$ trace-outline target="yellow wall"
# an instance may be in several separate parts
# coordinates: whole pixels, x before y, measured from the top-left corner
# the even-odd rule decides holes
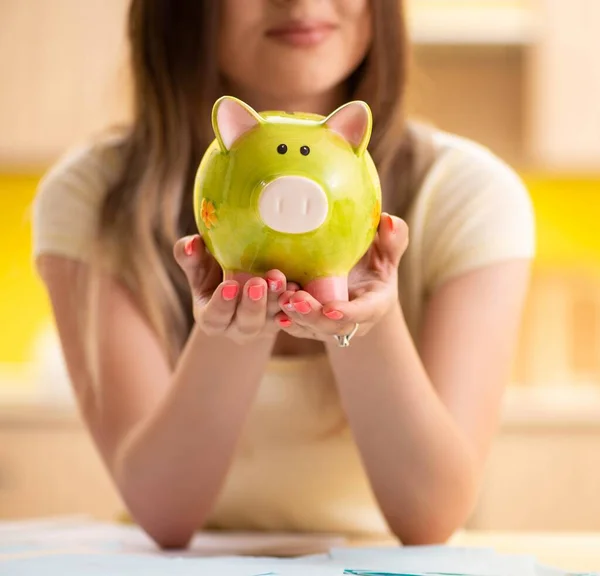
[[[539,175],[523,175],[530,191],[536,212],[538,244],[537,264],[541,266],[559,266],[574,267],[585,266],[600,267],[600,177],[554,177]]]
[[[30,205],[39,177],[32,175],[16,175],[0,174],[0,231],[1,236],[0,267],[0,363],[27,361],[29,356],[29,347],[33,336],[48,318],[50,308],[41,285],[31,264]]]
[[[30,253],[31,247],[29,209],[38,179],[36,175],[0,174],[0,228],[2,235],[2,249],[0,253],[0,363],[28,361],[29,349],[34,334],[49,318],[50,310],[45,293],[31,265]],[[553,178],[536,175],[525,175],[525,179],[531,192],[536,212],[538,232],[538,251],[537,262],[539,266],[592,266],[600,268],[600,234],[598,230],[600,221],[600,178]]]

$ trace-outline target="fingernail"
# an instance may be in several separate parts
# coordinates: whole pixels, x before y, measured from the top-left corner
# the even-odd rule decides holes
[[[289,318],[285,317],[279,319],[279,324],[283,327],[287,327],[291,326],[292,322]]]
[[[254,301],[258,301],[263,297],[264,293],[264,287],[261,285],[254,285],[249,287],[248,292],[250,299]]]
[[[194,250],[194,246],[196,238],[197,237],[192,237],[191,239],[187,240],[184,246],[184,251],[187,256],[191,256],[193,254]]]
[[[335,310],[331,310],[331,311],[324,312],[324,315],[328,318],[334,320],[339,320],[343,318],[343,314],[339,311]]]
[[[392,233],[394,233],[396,232],[395,228],[395,224],[394,220],[392,216],[388,214],[387,217],[388,221],[388,225]]]
[[[268,284],[269,288],[272,292],[276,292],[280,290],[282,286],[282,282],[278,280],[268,280]]]
[[[226,300],[233,300],[236,296],[238,291],[238,287],[235,285],[227,285],[223,287],[222,292],[223,298]]]
[[[293,304],[289,301],[282,306],[286,309],[292,311],[294,308]]]
[[[309,303],[306,301],[298,301],[300,302],[295,302],[293,305],[296,311],[302,314],[307,314],[311,311],[311,307]]]

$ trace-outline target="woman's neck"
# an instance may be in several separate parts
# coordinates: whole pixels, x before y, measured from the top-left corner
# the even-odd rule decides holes
[[[318,114],[326,116],[340,106],[345,103],[347,98],[346,87],[341,85],[332,90],[325,93],[310,96],[294,98],[279,98],[250,90],[230,84],[225,84],[225,93],[228,93],[242,100],[259,112],[264,111],[282,111],[312,113]]]

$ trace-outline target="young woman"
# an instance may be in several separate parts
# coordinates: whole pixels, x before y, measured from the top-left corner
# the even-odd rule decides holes
[[[315,531],[360,534],[394,533],[405,544],[442,542],[466,521],[475,503],[515,345],[534,247],[533,215],[528,195],[515,173],[488,150],[468,140],[406,121],[403,110],[408,48],[401,2],[357,0],[133,0],[128,18],[135,101],[133,122],[126,129],[69,152],[43,179],[35,202],[34,245],[38,268],[50,296],[69,372],[83,417],[132,517],[163,547],[184,547],[199,528]],[[235,95],[257,110],[304,111],[326,115],[348,100],[363,99],[370,105],[375,122],[369,148],[381,176],[385,209],[374,244],[350,276],[351,301],[322,305],[276,270],[240,285],[222,280],[220,268],[205,249],[195,227],[192,206],[193,179],[202,154],[214,137],[210,123],[211,105],[223,94]],[[349,348],[340,348],[335,335],[351,335]]]

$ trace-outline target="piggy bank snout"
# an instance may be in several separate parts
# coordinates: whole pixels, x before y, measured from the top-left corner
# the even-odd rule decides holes
[[[329,205],[327,196],[321,186],[309,178],[298,176],[281,176],[271,181],[263,188],[258,203],[260,216],[265,225],[278,232],[290,234],[297,234],[306,233],[318,229],[325,221],[328,213]]]

